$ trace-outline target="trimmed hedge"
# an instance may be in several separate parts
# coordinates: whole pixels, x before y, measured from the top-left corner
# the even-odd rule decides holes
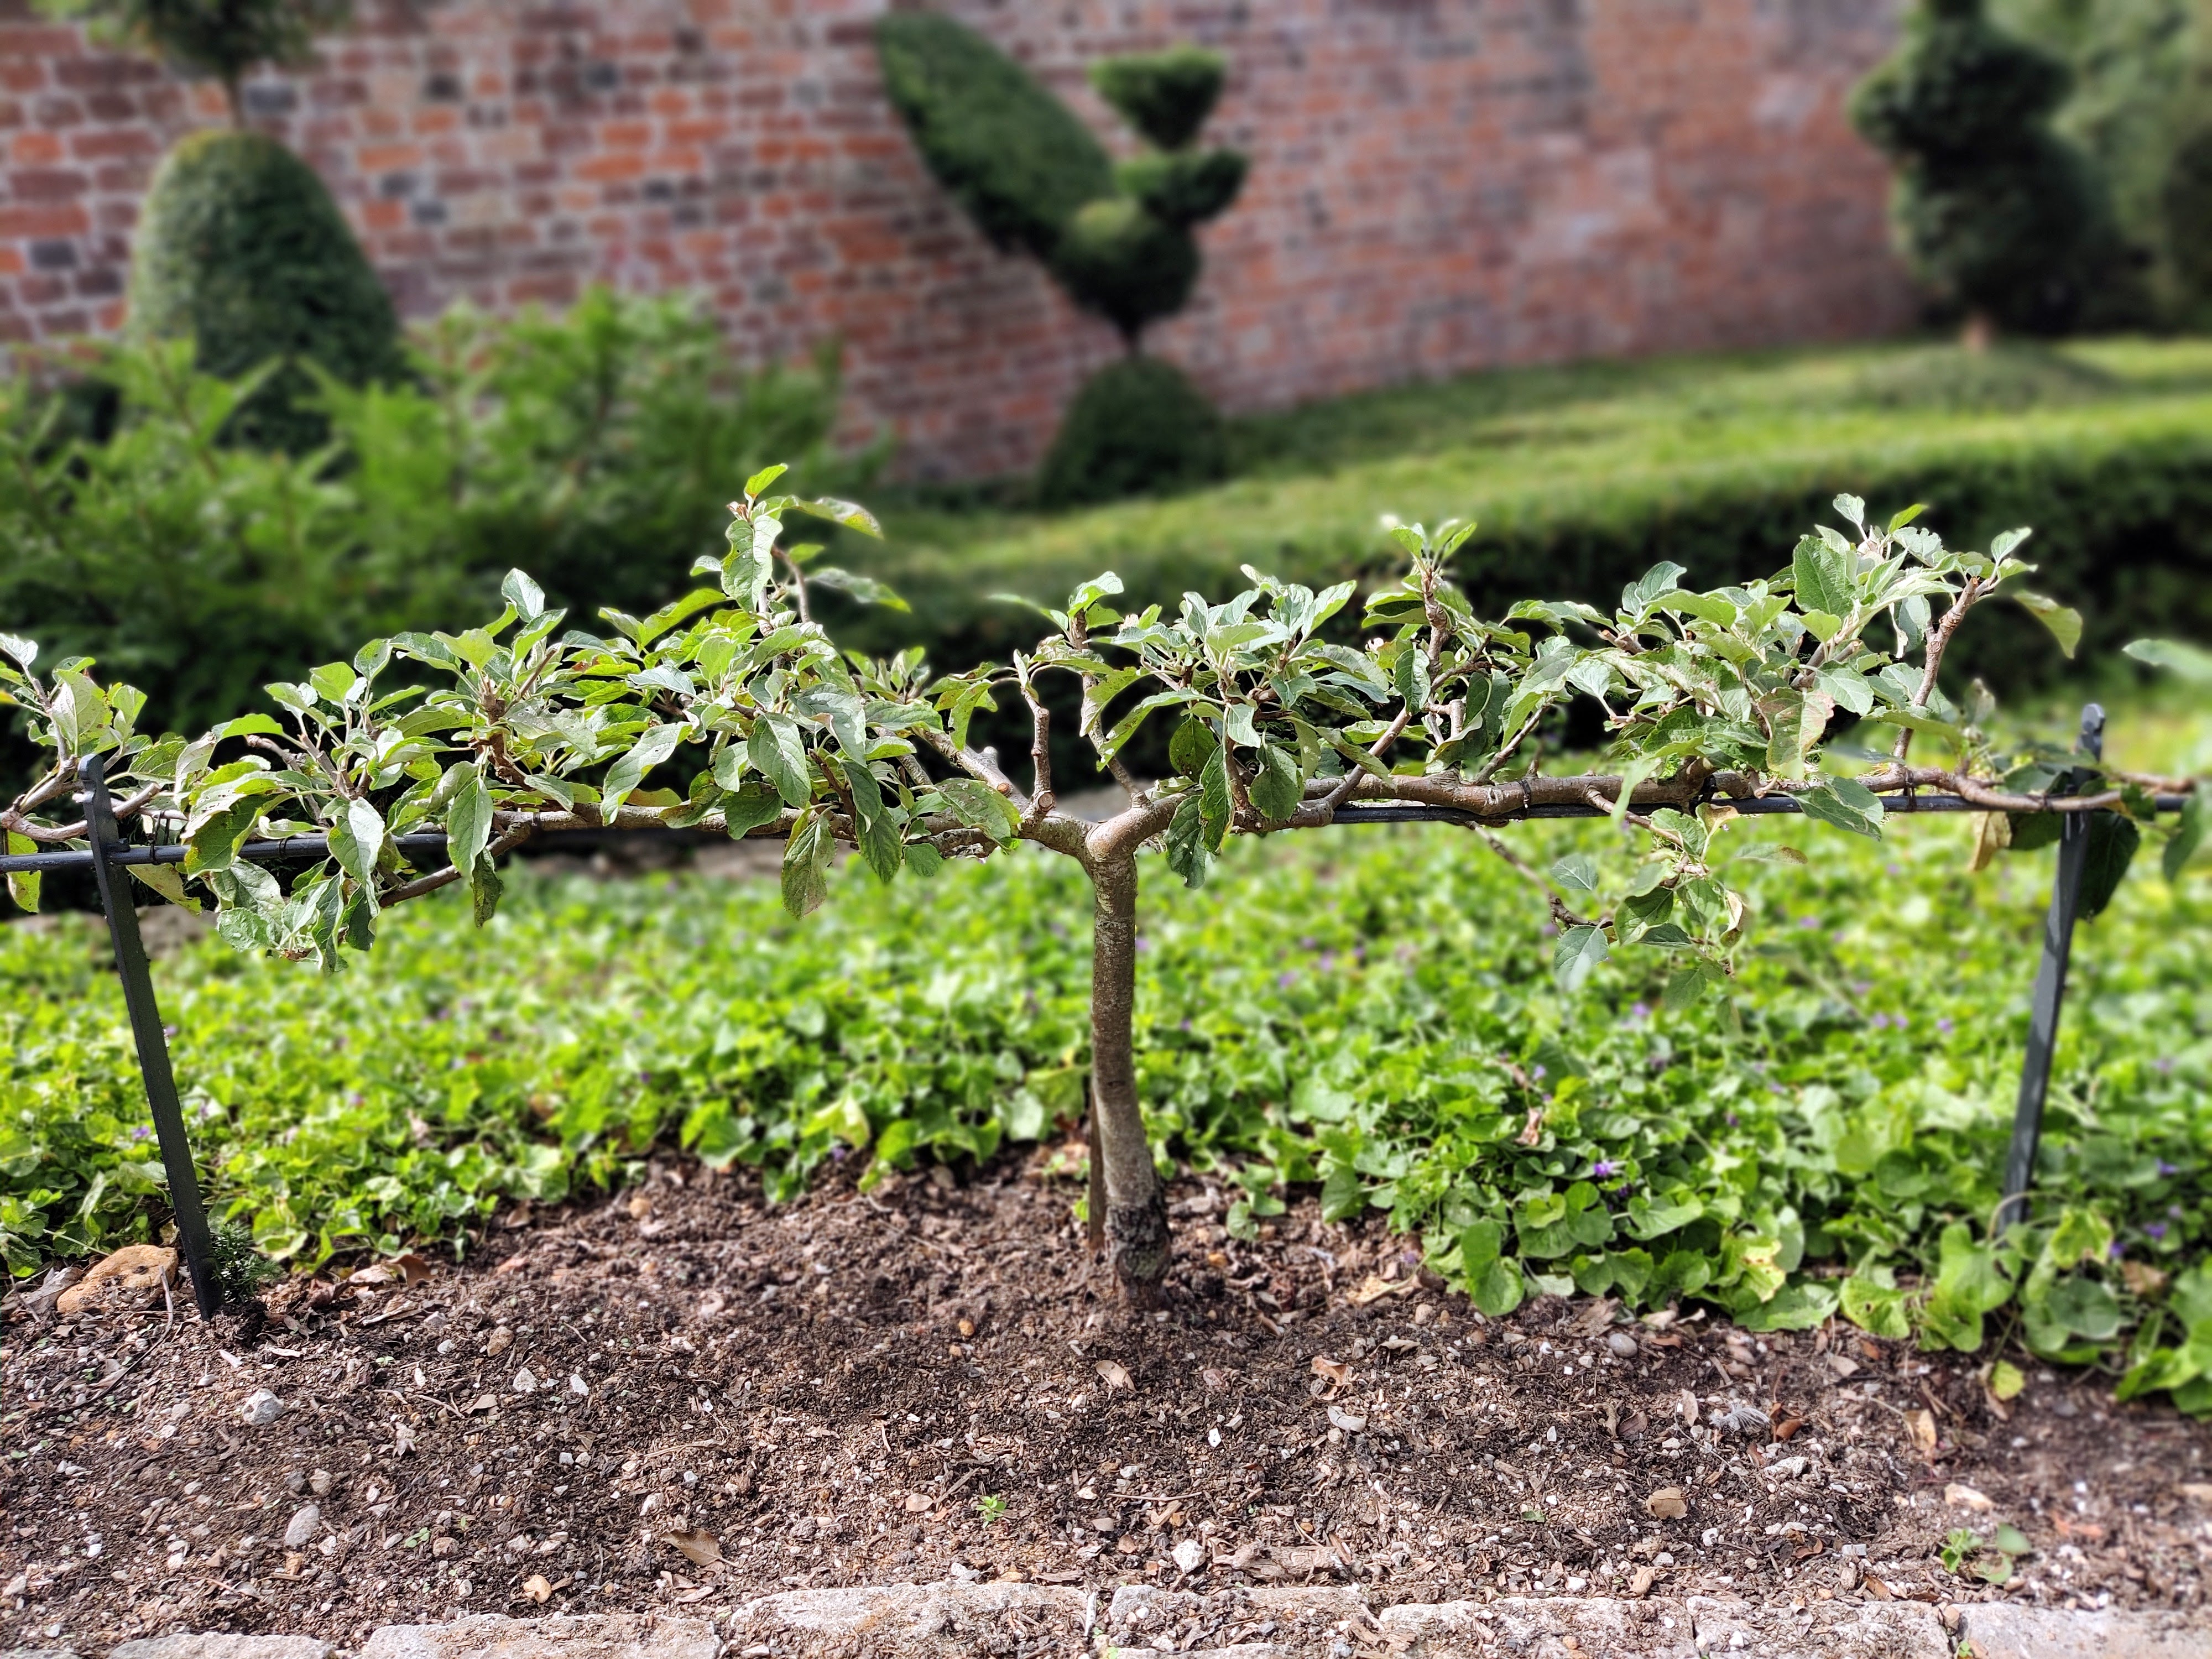
[[[1236,589],[1242,564],[1314,585],[1385,569],[1394,554],[1378,520],[1386,510],[1432,523],[1455,514],[1481,520],[1456,572],[1485,615],[1536,592],[1611,605],[1624,585],[1664,557],[1687,566],[1690,582],[1710,585],[1769,568],[1842,489],[1862,495],[1881,513],[1918,500],[1951,544],[1978,545],[2012,526],[2033,526],[2038,586],[2083,611],[2085,657],[2103,656],[2143,633],[2212,639],[2212,352],[2191,345],[2121,349],[2178,364],[2150,380],[2173,391],[2149,398],[2055,354],[2022,369],[2052,404],[2000,415],[1945,406],[1945,354],[1890,351],[1795,356],[1751,373],[1785,379],[1849,367],[1866,401],[1831,442],[1816,428],[1765,453],[1727,434],[1700,441],[1693,397],[1676,411],[1669,377],[1698,385],[1698,363],[1528,372],[1498,404],[1520,398],[1548,415],[1498,409],[1475,432],[1520,439],[1424,455],[1407,431],[1442,425],[1510,375],[1382,395],[1350,416],[1342,405],[1242,424],[1246,476],[1195,495],[1032,520],[965,521],[998,536],[956,541],[961,520],[890,515],[891,542],[866,563],[910,602],[911,615],[877,612],[840,621],[841,637],[877,647],[921,641],[948,669],[1006,655],[1026,638],[1027,617],[987,596],[1009,591],[1059,604],[1076,582],[1110,568],[1125,580],[1128,607]],[[2058,679],[2066,665],[2040,631],[1968,623],[1950,661],[2013,692]],[[1644,400],[1651,454],[1632,462],[1590,442],[1572,400],[1531,392],[1542,381],[1616,387],[1615,407]],[[1351,455],[1335,469],[1297,452],[1328,449],[1331,430],[1344,430]],[[1565,435],[1550,454],[1528,428],[1557,419]],[[1713,379],[1744,368],[1716,359]]]

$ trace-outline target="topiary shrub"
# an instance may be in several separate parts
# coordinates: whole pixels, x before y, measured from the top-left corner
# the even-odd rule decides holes
[[[1109,366],[1090,379],[1077,396],[1041,469],[1036,490],[1042,501],[1057,507],[1195,486],[1218,479],[1226,471],[1226,431],[1219,414],[1181,371],[1159,359],[1134,356]]]
[[[1144,139],[1145,149],[1117,167],[1071,112],[1015,63],[977,33],[941,15],[900,12],[878,20],[876,34],[887,89],[933,172],[999,247],[1020,247],[1042,260],[1073,301],[1114,325],[1133,359],[1146,326],[1187,304],[1202,264],[1192,228],[1233,203],[1248,169],[1245,157],[1229,149],[1199,152],[1192,145],[1221,93],[1225,70],[1219,56],[1193,47],[1109,58],[1091,68],[1093,85]],[[1218,475],[1222,448],[1218,416],[1191,415],[1204,401],[1182,375],[1116,366],[1085,388],[1049,457],[1039,489],[1048,503],[1083,501]],[[1161,433],[1147,424],[1153,416],[1175,422]]]
[[[1982,0],[1923,0],[1908,21],[1902,48],[1858,87],[1850,113],[1861,133],[1899,165],[1893,210],[1900,243],[1916,272],[1945,302],[1964,311],[1976,336],[1994,326],[2040,332],[2059,331],[2076,320],[2096,276],[2115,251],[2103,190],[2080,153],[2050,131],[2050,118],[2068,94],[2071,76],[2061,60],[1998,31],[1984,17]]]
[[[1018,247],[1041,259],[1050,259],[1063,229],[1085,203],[1111,192],[1114,184],[1110,158],[1079,118],[1019,65],[973,30],[933,13],[887,14],[876,23],[876,40],[887,92],[931,170],[993,243],[1003,251]]]
[[[174,70],[194,78],[217,78],[223,87],[234,125],[243,124],[240,83],[261,62],[293,67],[308,61],[316,33],[343,24],[350,15],[349,0],[39,0],[41,10],[64,20],[85,21],[95,40],[155,54]]]
[[[313,384],[298,360],[310,360],[349,386],[401,378],[406,373],[393,307],[325,187],[311,167],[273,138],[247,131],[218,130],[191,134],[172,149],[156,173],[141,215],[129,295],[130,328],[142,338],[192,338],[203,372],[233,378],[276,359],[285,361],[237,415],[229,438],[298,453],[321,444],[328,430],[325,416],[301,402]]]

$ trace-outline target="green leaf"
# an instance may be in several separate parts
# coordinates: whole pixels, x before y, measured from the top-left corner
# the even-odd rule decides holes
[[[503,891],[503,884],[490,854],[487,852],[478,854],[468,870],[473,921],[479,928],[487,925],[495,913]]]
[[[1209,726],[1196,718],[1187,718],[1179,724],[1170,742],[1170,763],[1177,775],[1196,778],[1219,745],[1219,738]]]
[[[1893,1285],[1854,1275],[1847,1277],[1840,1285],[1839,1308],[1845,1318],[1874,1336],[1899,1340],[1911,1335],[1910,1325],[1905,1309],[1903,1293]]]
[[[727,834],[733,839],[743,838],[750,830],[776,820],[786,805],[778,793],[762,787],[758,780],[748,779],[736,792],[724,793],[721,803]]]
[[[500,591],[502,599],[514,608],[519,618],[526,623],[536,619],[544,610],[544,592],[527,574],[518,568],[510,570],[501,582]]]
[[[820,907],[826,897],[828,863],[832,844],[826,813],[811,808],[801,815],[787,845],[781,867],[781,893],[786,910],[795,917],[805,916]]]
[[[2212,651],[2177,641],[2151,639],[2135,640],[2123,648],[2125,653],[2154,667],[2162,667],[2194,684],[2212,685]]]
[[[1164,837],[1165,854],[1170,868],[1182,879],[1188,889],[1196,890],[1203,887],[1210,871],[1212,858],[1206,844],[1200,800],[1195,790],[1185,793],[1179,800]]]
[[[748,500],[757,500],[789,471],[787,464],[774,463],[763,467],[750,477],[745,483],[744,492]]]
[[[1885,810],[1880,798],[1855,779],[1824,777],[1795,797],[1805,816],[1848,831],[1877,840],[1881,839]]]
[[[803,738],[796,721],[787,714],[763,710],[757,717],[748,744],[748,756],[754,768],[771,783],[787,805],[794,808],[805,807],[811,797],[811,781]]]
[[[1020,811],[1010,799],[979,780],[962,777],[945,780],[935,786],[953,813],[966,826],[981,830],[1002,846],[1012,841],[1019,829]]]
[[[1329,1170],[1324,1181],[1321,1198],[1322,1218],[1325,1222],[1336,1223],[1357,1217],[1367,1208],[1367,1188],[1350,1165],[1338,1164]]]
[[[2080,898],[2080,915],[2086,920],[2099,916],[2108,907],[2141,844],[2141,832],[2133,820],[2116,813],[2100,811],[2090,814]]]
[[[1471,1300],[1486,1317],[1500,1318],[1515,1311],[1526,1293],[1516,1265],[1502,1256],[1503,1230],[1498,1221],[1486,1218],[1472,1224],[1461,1231],[1462,1263]]]
[[[1553,969],[1555,980],[1562,990],[1570,993],[1578,990],[1598,964],[1608,959],[1609,945],[1603,929],[1593,924],[1567,927],[1560,935],[1554,951]]]
[[[342,868],[362,887],[374,891],[375,867],[382,849],[386,826],[381,816],[368,799],[356,799],[346,802],[342,814],[331,828],[328,839],[331,852]]]
[[[900,825],[884,805],[878,782],[866,762],[848,761],[843,769],[858,819],[858,838],[863,859],[882,882],[890,883],[903,865]]]
[[[2163,875],[2169,883],[2178,882],[2186,865],[2204,841],[2209,823],[2212,823],[2212,787],[2200,786],[2189,795],[2176,828],[2165,845],[2161,860]]]
[[[1842,617],[1853,610],[1852,573],[1846,562],[1848,556],[1816,535],[1802,538],[1793,556],[1793,576],[1800,611],[1821,611]]]
[[[10,897],[20,908],[33,914],[38,910],[41,897],[42,877],[36,872],[10,872],[8,878],[8,888]],[[30,855],[38,852],[38,844],[28,836],[11,830],[6,833],[4,846],[10,855]],[[171,866],[170,874],[176,874]],[[129,866],[136,870],[140,866]]]
[[[1206,849],[1211,854],[1218,854],[1230,825],[1232,806],[1228,781],[1224,745],[1216,745],[1200,773],[1198,793]]]
[[[448,770],[447,781],[451,785],[444,823],[448,836],[448,859],[453,867],[465,872],[471,872],[489,844],[493,819],[493,802],[477,765],[458,762]]]
[[[1252,805],[1263,818],[1274,822],[1290,819],[1303,805],[1304,782],[1296,755],[1273,744],[1262,742],[1258,750],[1258,767],[1249,788]]]
[[[2020,591],[2011,596],[2041,620],[2057,642],[2064,656],[2071,659],[2080,641],[2083,623],[2080,612],[2045,596],[2028,591]]]
[[[1577,853],[1565,855],[1553,865],[1551,872],[1555,883],[1568,892],[1580,896],[1592,896],[1598,891],[1600,877],[1595,864],[1588,855]]]

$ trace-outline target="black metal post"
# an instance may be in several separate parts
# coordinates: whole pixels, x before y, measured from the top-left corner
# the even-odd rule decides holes
[[[1996,1231],[2027,1218],[2027,1194],[2032,1185],[2089,841],[2091,814],[2063,814],[2057,872],[2045,927],[2043,949],[2032,999],[2030,1024],[2001,1202],[1996,1218]],[[2100,706],[2092,702],[2083,708],[2077,751],[2100,761],[2106,716]],[[2075,772],[2061,785],[2062,793],[2077,793],[2082,775]]]
[[[147,958],[138,927],[131,878],[112,858],[121,841],[99,756],[87,756],[79,765],[79,780],[98,890],[106,915],[148,1102],[154,1118],[169,1190],[179,1244],[202,1316],[212,1316],[220,1307],[220,1288],[213,1269],[211,1241]]]

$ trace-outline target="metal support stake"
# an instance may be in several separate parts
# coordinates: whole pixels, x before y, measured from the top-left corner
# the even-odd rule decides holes
[[[2004,1182],[2004,1197],[1996,1214],[1996,1231],[2027,1218],[2027,1194],[2032,1185],[2091,830],[2090,814],[2069,812],[2062,817],[2057,867],[2044,933],[2043,949],[2032,999],[2030,1024]],[[2092,702],[2083,708],[2077,752],[2100,761],[2106,716],[2100,706]],[[2059,793],[2077,793],[2082,777],[2077,771],[2063,781]]]
[[[178,1241],[202,1316],[211,1317],[221,1305],[220,1288],[213,1269],[211,1237],[201,1200],[194,1163],[173,1075],[164,1027],[158,1010],[148,960],[137,924],[131,880],[125,868],[112,861],[122,842],[98,756],[87,756],[79,765],[79,780],[98,889],[109,925],[117,965],[167,1180]]]

